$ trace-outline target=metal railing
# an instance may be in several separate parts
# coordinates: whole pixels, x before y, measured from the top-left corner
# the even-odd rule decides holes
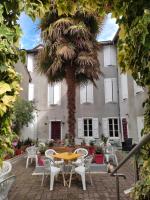
[[[123,174],[117,173],[117,172],[131,157],[139,152],[140,152],[141,147],[150,142],[150,133],[145,135],[144,135],[140,142],[131,150],[128,154],[119,164],[112,172],[110,175],[113,176],[117,177],[116,178],[116,186],[117,200],[120,200],[119,182],[119,177],[124,177],[122,178],[126,179],[126,176]],[[136,181],[139,180],[138,165],[137,158],[135,161],[135,169],[136,177]]]

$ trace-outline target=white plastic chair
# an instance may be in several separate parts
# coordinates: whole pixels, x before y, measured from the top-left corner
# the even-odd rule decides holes
[[[87,149],[83,148],[79,148],[75,150],[74,153],[77,153],[81,155],[77,160],[72,162],[73,165],[78,166],[82,165],[84,159],[88,154],[88,153]]]
[[[0,200],[8,200],[8,196],[7,198],[8,195],[8,191],[9,192],[12,186],[12,185],[14,182],[16,178],[15,176],[12,176],[8,177],[2,181],[0,183]]]
[[[2,181],[7,175],[8,177],[8,175],[11,171],[12,167],[11,163],[8,161],[3,161],[2,166],[0,169],[0,181]]]
[[[74,173],[76,173],[80,175],[81,177],[82,182],[83,190],[86,190],[86,185],[85,176],[86,172],[89,174],[90,178],[91,185],[93,185],[91,174],[91,165],[93,158],[93,156],[87,156],[82,163],[83,164],[77,167],[72,167],[71,173],[70,174],[69,187],[70,189],[72,177],[73,172]]]
[[[43,174],[42,178],[41,187],[43,184],[45,175],[50,175],[50,191],[54,190],[53,189],[54,182],[54,178],[61,172],[61,168],[54,166],[55,165],[54,161],[50,158],[49,159],[45,159],[44,171]],[[62,172],[63,179],[64,187],[65,185],[65,180],[63,170]]]
[[[65,162],[63,160],[57,161],[55,161],[52,155],[54,155],[58,153],[56,151],[52,149],[49,149],[45,151],[45,154],[46,158],[51,158],[54,162],[54,164],[58,166],[63,164]]]
[[[117,157],[115,153],[112,145],[108,145],[110,146],[106,146],[105,149],[105,158],[107,163],[109,163],[110,159],[111,159],[116,166],[118,165],[118,161]]]
[[[26,149],[27,153],[26,167],[27,168],[28,168],[29,160],[30,158],[31,160],[31,164],[34,158],[36,163],[38,162],[38,158],[37,153],[38,148],[34,146],[30,146],[32,147],[29,147]]]

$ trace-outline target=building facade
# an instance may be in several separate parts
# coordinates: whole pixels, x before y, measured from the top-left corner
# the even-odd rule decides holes
[[[98,53],[102,75],[96,83],[98,87],[95,87],[90,83],[84,86],[77,86],[76,91],[76,143],[81,143],[83,139],[88,142],[91,138],[100,139],[102,134],[108,137],[113,141],[124,141],[125,138],[132,137],[134,142],[138,141],[140,137],[140,132],[137,132],[142,128],[143,112],[144,112],[141,104],[144,100],[146,96],[145,92],[141,91],[135,94],[134,83],[131,76],[122,75],[118,69],[117,58],[117,53],[116,46],[114,41],[108,41],[102,43],[101,49]],[[35,139],[45,140],[49,139],[62,140],[68,132],[67,113],[67,86],[64,79],[63,82],[51,85],[47,81],[46,77],[38,73],[36,69],[36,62],[38,49],[43,47],[40,45],[33,49],[28,51],[27,52],[27,68],[30,73],[32,80],[29,84],[28,91],[28,100],[34,101],[36,106],[35,119],[31,126],[32,127],[26,127],[23,133],[24,137],[25,135]]]

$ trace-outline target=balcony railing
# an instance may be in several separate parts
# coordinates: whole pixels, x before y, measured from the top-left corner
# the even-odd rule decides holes
[[[110,175],[113,176],[117,177],[116,178],[116,186],[117,200],[120,200],[119,184],[119,177],[124,177],[122,178],[126,179],[126,176],[124,174],[118,173],[118,170],[134,155],[135,155],[140,152],[141,149],[144,145],[149,143],[150,141],[150,133],[145,135],[144,135],[140,142],[131,150],[128,154],[118,165],[113,171]],[[138,163],[137,159],[135,159],[135,175],[136,179],[135,179],[136,181],[139,180],[139,176]]]

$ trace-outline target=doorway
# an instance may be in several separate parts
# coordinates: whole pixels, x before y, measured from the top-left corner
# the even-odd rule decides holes
[[[61,121],[51,121],[50,126],[50,131],[51,139],[58,140],[62,139],[61,138]]]
[[[122,126],[123,138],[124,140],[128,138],[128,128],[127,119],[126,118],[122,118]]]

